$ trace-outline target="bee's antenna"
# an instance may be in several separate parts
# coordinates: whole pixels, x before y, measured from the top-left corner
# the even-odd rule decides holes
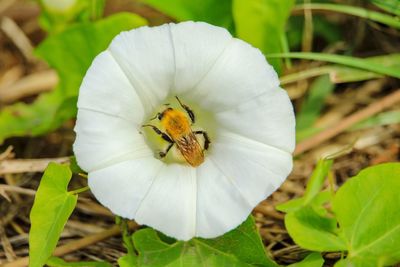
[[[160,112],[158,112],[155,116],[149,119],[150,121],[155,119],[158,118],[159,114],[160,116]]]
[[[183,104],[182,103],[178,97],[179,96],[175,96],[175,97],[181,106],[183,107]]]

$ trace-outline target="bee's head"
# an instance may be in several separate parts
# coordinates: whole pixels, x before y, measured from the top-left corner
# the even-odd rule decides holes
[[[163,111],[159,113],[158,112],[157,118],[161,121],[165,114],[173,110],[174,109],[169,107],[167,108]]]

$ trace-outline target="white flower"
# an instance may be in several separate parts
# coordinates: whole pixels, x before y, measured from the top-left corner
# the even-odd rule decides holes
[[[119,34],[112,42],[108,49],[97,56],[86,74],[80,89],[74,149],[79,165],[89,173],[89,185],[96,198],[114,213],[152,227],[180,240],[187,240],[195,236],[210,238],[218,236],[234,228],[244,221],[255,206],[278,188],[292,169],[292,153],[295,142],[295,123],[292,105],[285,91],[280,88],[277,75],[259,50],[240,40],[232,37],[225,29],[203,23],[185,22],[154,27],[144,27]],[[211,141],[209,149],[204,152],[204,162],[195,168],[177,157],[180,153],[175,144],[166,160],[159,159],[156,153],[169,145],[147,127],[143,129],[142,124],[151,124],[161,127],[157,119],[149,120],[167,107],[162,104],[169,103],[174,110],[185,111],[178,105],[175,95],[195,112],[196,120],[192,127],[193,131],[200,128],[208,133]],[[200,135],[196,135],[201,145],[204,141]]]

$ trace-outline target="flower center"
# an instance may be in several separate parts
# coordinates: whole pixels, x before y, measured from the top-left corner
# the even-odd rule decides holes
[[[215,135],[215,121],[211,113],[204,110],[198,105],[194,103],[185,101],[177,97],[171,97],[167,99],[166,104],[161,105],[142,126],[143,132],[146,138],[146,142],[155,153],[155,157],[162,160],[168,164],[175,163],[187,164],[196,167],[203,163],[207,154],[211,148],[211,141]]]

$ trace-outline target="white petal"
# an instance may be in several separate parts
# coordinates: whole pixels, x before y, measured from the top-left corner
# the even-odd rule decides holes
[[[109,50],[135,89],[145,109],[146,114],[153,112],[165,99],[168,95],[173,83],[175,73],[175,69],[172,43],[169,25],[163,25],[158,27],[143,27],[130,31],[120,33],[111,43]]]
[[[273,90],[256,98],[251,101],[241,103],[233,109],[215,114],[218,126],[228,131],[239,134],[246,137],[277,148],[281,149],[290,153],[294,150],[295,144],[295,119],[292,105],[286,92],[279,88],[274,88]]]
[[[201,22],[192,22],[190,21],[177,24],[170,24],[174,48],[176,72],[175,79],[174,94],[185,97],[182,94],[186,92],[190,95],[190,90],[194,88],[210,70],[228,45],[233,40],[230,34],[226,29]]]
[[[153,183],[163,164],[162,162],[152,157],[145,158],[125,161],[105,168],[94,171],[89,173],[88,182],[91,190],[100,203],[109,208],[114,213],[129,219],[134,219],[137,210],[152,184]]]
[[[108,51],[104,51],[97,56],[88,70],[83,80],[79,93],[78,108],[84,108],[109,114],[121,117],[139,124],[143,122],[144,110],[139,98],[129,81],[111,55]]]
[[[143,137],[139,132],[135,124],[127,120],[106,114],[80,108],[77,117],[78,122],[75,127],[76,139],[73,148],[79,165],[85,170],[89,172],[108,165],[125,160],[130,159],[146,157],[154,155],[146,143]]]
[[[190,97],[198,102],[206,109],[210,111],[219,111],[235,107],[237,105],[248,100],[259,96],[267,92],[270,92],[279,86],[279,81],[276,73],[271,66],[267,63],[265,58],[259,50],[238,39],[233,39],[223,53],[202,80],[190,94]]]
[[[287,152],[265,144],[247,138],[230,132],[220,132],[217,139],[213,143],[212,150],[209,156],[211,159],[226,176],[230,178],[246,199],[253,207],[272,193],[278,188],[288,175],[292,169],[292,155]]]
[[[160,171],[150,190],[142,202],[136,214],[135,219],[138,223],[147,225],[153,227],[167,235],[174,237],[181,240],[188,240],[193,237],[195,233],[196,211],[196,182],[195,169],[188,166],[177,164],[165,165]]]
[[[246,200],[233,182],[232,177],[227,177],[208,157],[205,162],[197,168],[197,223],[196,236],[207,238],[212,238],[221,235],[230,230],[236,227],[247,218],[253,208]]]

